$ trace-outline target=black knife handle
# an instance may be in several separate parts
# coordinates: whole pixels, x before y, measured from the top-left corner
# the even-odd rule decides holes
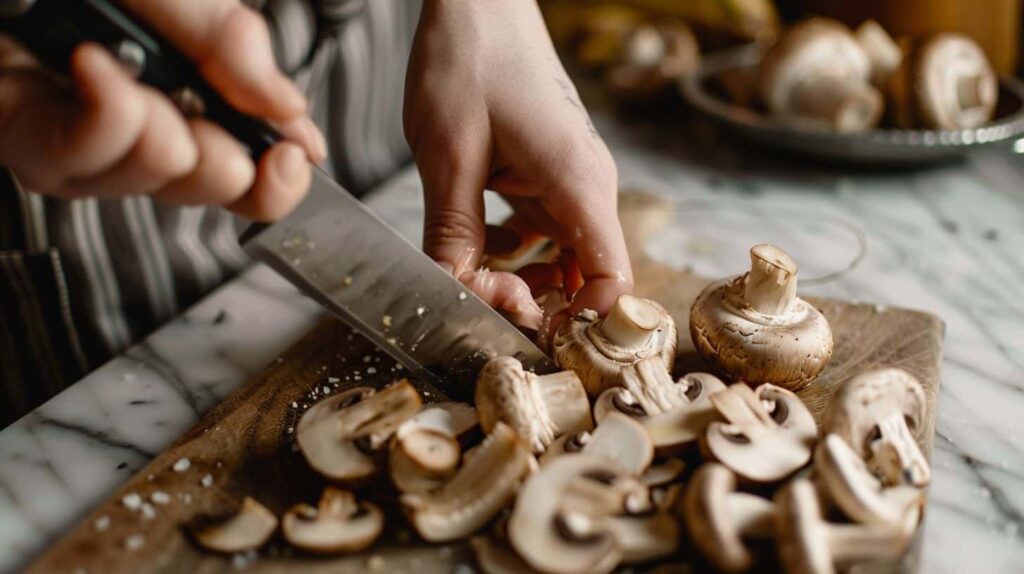
[[[95,42],[108,48],[138,79],[170,96],[186,113],[203,116],[224,128],[248,148],[254,158],[258,158],[282,137],[264,121],[238,111],[228,103],[203,79],[195,65],[150,28],[112,1],[102,0],[0,0],[0,33],[8,34],[33,53],[44,64],[56,72],[67,73],[73,50],[82,42]],[[174,0],[188,2],[200,2],[204,0]]]

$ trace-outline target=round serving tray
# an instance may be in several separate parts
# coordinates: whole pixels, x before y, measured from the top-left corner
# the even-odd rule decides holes
[[[995,120],[986,125],[975,129],[955,130],[928,130],[874,129],[866,132],[851,134],[811,128],[784,125],[760,111],[730,101],[719,87],[723,74],[752,73],[764,55],[764,49],[754,44],[706,56],[698,70],[682,80],[681,89],[686,100],[695,108],[731,129],[745,139],[774,148],[833,161],[895,165],[907,165],[939,162],[959,159],[977,150],[983,150],[1006,153],[1024,153],[1024,102],[1024,84],[1015,77],[1000,76],[1000,98]]]

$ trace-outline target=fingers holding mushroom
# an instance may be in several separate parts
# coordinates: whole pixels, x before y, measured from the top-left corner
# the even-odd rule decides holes
[[[287,541],[295,547],[315,554],[335,554],[357,552],[371,546],[379,537],[384,527],[384,514],[377,505],[366,502],[358,502],[350,491],[327,487],[322,494],[318,506],[314,507],[304,503],[295,506],[284,515],[282,522],[282,531]]]
[[[751,248],[751,269],[746,274],[711,284],[700,294],[691,309],[690,320],[691,337],[699,354],[710,367],[731,381],[744,381],[754,386],[764,383],[771,383],[790,390],[798,390],[811,382],[826,366],[831,356],[833,343],[831,330],[825,317],[812,305],[797,296],[797,265],[786,253],[774,246],[763,244]]]

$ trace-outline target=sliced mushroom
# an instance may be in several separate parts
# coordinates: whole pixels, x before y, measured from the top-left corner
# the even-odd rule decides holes
[[[539,571],[532,568],[505,542],[495,540],[491,535],[477,535],[470,538],[470,543],[481,571],[485,574],[539,574]]]
[[[506,423],[529,444],[534,453],[541,453],[559,435],[593,428],[589,401],[580,380],[572,370],[541,376],[523,370],[521,363],[513,357],[499,357],[488,362],[479,375],[475,393],[475,398],[482,428],[488,433],[498,422]]]
[[[301,417],[296,430],[296,441],[311,468],[329,479],[339,481],[354,481],[366,478],[376,473],[380,469],[379,453],[394,431],[406,420],[416,414],[421,405],[421,399],[414,387],[405,379],[376,392],[367,387],[355,388],[318,402]]]
[[[753,386],[770,383],[792,390],[798,390],[811,382],[825,367],[831,356],[833,344],[832,334],[826,318],[812,305],[797,296],[797,266],[793,259],[779,248],[761,243],[750,250],[751,268],[747,274],[710,284],[699,296],[691,309],[690,320],[691,337],[699,354],[713,369],[731,381],[744,381]]]
[[[886,488],[868,469],[865,463],[841,437],[830,433],[818,444],[814,460],[815,470],[824,490],[832,501],[850,518],[860,523],[898,527],[910,524],[916,526],[925,499],[923,491],[912,486],[900,485]]]
[[[675,482],[680,479],[686,468],[686,464],[680,458],[669,458],[665,460],[654,464],[648,467],[639,478],[642,484],[652,488],[665,486]]]
[[[679,546],[681,536],[679,524],[667,510],[656,509],[651,511],[631,515],[613,516],[608,521],[608,528],[620,549],[622,564],[633,564],[663,558],[674,554]]]
[[[904,553],[910,539],[903,530],[873,525],[831,524],[823,519],[819,502],[813,484],[805,478],[797,478],[783,486],[775,495],[775,528],[781,562],[786,572],[797,574],[825,574],[835,572],[835,564],[849,564],[853,562],[891,560],[896,559]]]
[[[194,539],[207,550],[226,554],[230,554],[254,550],[264,545],[274,533],[278,524],[277,517],[267,508],[251,497],[245,497],[236,513],[223,518],[201,517],[191,526],[191,533]]]
[[[745,480],[757,483],[772,483],[780,481],[806,465],[810,460],[817,434],[813,418],[805,406],[795,394],[784,389],[766,384],[758,388],[756,393],[743,383],[737,383],[709,397],[712,403],[726,422],[713,422],[708,426],[702,446],[710,457],[720,462]]]
[[[883,98],[880,92],[869,84],[872,68],[870,59],[846,26],[838,22],[823,18],[813,18],[794,25],[766,55],[761,64],[760,92],[764,103],[773,116],[785,123],[823,128],[843,132],[857,132],[872,128],[880,121],[883,109]]]
[[[392,439],[389,458],[389,473],[395,486],[403,493],[414,492],[425,493],[439,488],[448,477],[455,473],[461,457],[461,447],[458,439],[477,426],[476,410],[468,404],[455,402],[446,402],[424,407],[421,411],[401,425]]]
[[[758,496],[737,491],[736,477],[727,467],[716,463],[708,463],[701,466],[690,479],[683,500],[683,513],[691,539],[698,550],[716,569],[726,572],[744,572],[753,566],[753,558],[745,544],[745,539],[766,539],[772,537],[772,519],[774,508],[771,502]]]
[[[885,368],[862,373],[845,382],[833,399],[827,430],[842,437],[886,485],[907,484],[920,487],[930,482],[930,469],[916,439],[925,432],[924,425],[926,402],[924,391],[918,380],[905,371],[895,368]]]
[[[384,525],[384,515],[377,505],[365,502],[358,502],[350,491],[327,487],[323,491],[317,508],[304,503],[292,507],[283,517],[282,531],[289,544],[306,551],[320,554],[331,554],[357,552],[371,546],[382,533]]]
[[[871,67],[871,84],[881,90],[899,68],[903,59],[903,52],[901,48],[882,26],[876,20],[866,20],[855,31],[856,40],[870,61]]]
[[[575,453],[556,458],[527,479],[521,488],[508,524],[509,539],[514,549],[532,568],[552,574],[571,574],[578,573],[599,574],[609,572],[622,560],[622,551],[608,526],[608,518],[614,511],[614,504],[609,504],[609,499],[616,500],[619,493],[612,485],[627,473],[615,463],[599,456],[581,453]]]
[[[610,413],[593,432],[585,431],[570,435],[565,435],[556,440],[541,458],[542,465],[565,453],[582,452],[604,457],[617,463],[631,476],[639,476],[650,466],[654,456],[654,448],[649,435],[642,425],[633,419],[619,413]]]
[[[939,33],[914,44],[904,65],[893,79],[890,94],[894,109],[894,118],[900,127],[955,130],[975,128],[985,124],[993,117],[998,99],[999,86],[998,77],[981,48],[972,40],[964,35],[952,33]]]
[[[468,459],[453,477],[437,490],[428,494],[408,493],[401,497],[402,506],[410,521],[421,537],[430,542],[443,542],[465,537],[477,530],[498,513],[514,496],[521,481],[531,470],[534,459],[527,446],[508,425],[499,421],[484,440],[472,458]]]
[[[627,373],[637,378],[650,374],[672,382],[668,374],[675,359],[676,331],[674,322],[666,310],[656,302],[622,294],[613,306],[607,317],[602,320],[593,310],[585,310],[563,324],[555,335],[553,343],[556,362],[563,368],[576,371],[591,399],[595,399],[606,389],[628,385]],[[647,389],[629,388],[637,397],[647,397],[651,392],[659,393],[660,389]],[[655,358],[643,374],[635,372],[636,365],[648,358]]]

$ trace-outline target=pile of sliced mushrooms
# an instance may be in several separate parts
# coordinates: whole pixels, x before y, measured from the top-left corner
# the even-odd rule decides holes
[[[925,394],[919,382],[905,371],[889,368],[855,374],[838,389],[822,429],[795,392],[813,384],[831,357],[832,337],[827,320],[814,306],[797,296],[797,265],[785,252],[768,244],[752,248],[750,272],[709,285],[692,306],[689,328],[697,350],[713,372],[672,376],[677,337],[674,319],[656,302],[624,294],[605,318],[586,310],[562,325],[553,338],[553,352],[561,372],[536,375],[511,357],[493,358],[479,374],[474,405],[452,402],[425,404],[412,384],[404,379],[382,389],[355,387],[325,399],[304,412],[294,437],[307,463],[329,483],[317,504],[298,504],[280,518],[249,497],[235,515],[194,528],[194,537],[203,547],[222,552],[244,552],[262,546],[279,529],[292,546],[315,555],[354,553],[371,547],[393,517],[357,494],[359,486],[389,477],[406,522],[428,543],[469,540],[483,572],[604,573],[625,565],[657,561],[697,560],[725,573],[778,567],[794,573],[825,573],[857,563],[894,560],[903,554],[921,518],[930,468],[918,445],[925,426]]]
[[[825,18],[811,18],[793,26],[769,49],[758,70],[754,89],[733,89],[735,99],[742,104],[750,100],[749,92],[754,92],[771,116],[789,125],[827,129],[843,132],[861,132],[885,123],[897,128],[955,130],[977,128],[992,119],[998,99],[998,78],[982,49],[970,38],[958,33],[943,33],[917,38],[894,39],[876,21],[866,21],[854,31],[838,21]]]

